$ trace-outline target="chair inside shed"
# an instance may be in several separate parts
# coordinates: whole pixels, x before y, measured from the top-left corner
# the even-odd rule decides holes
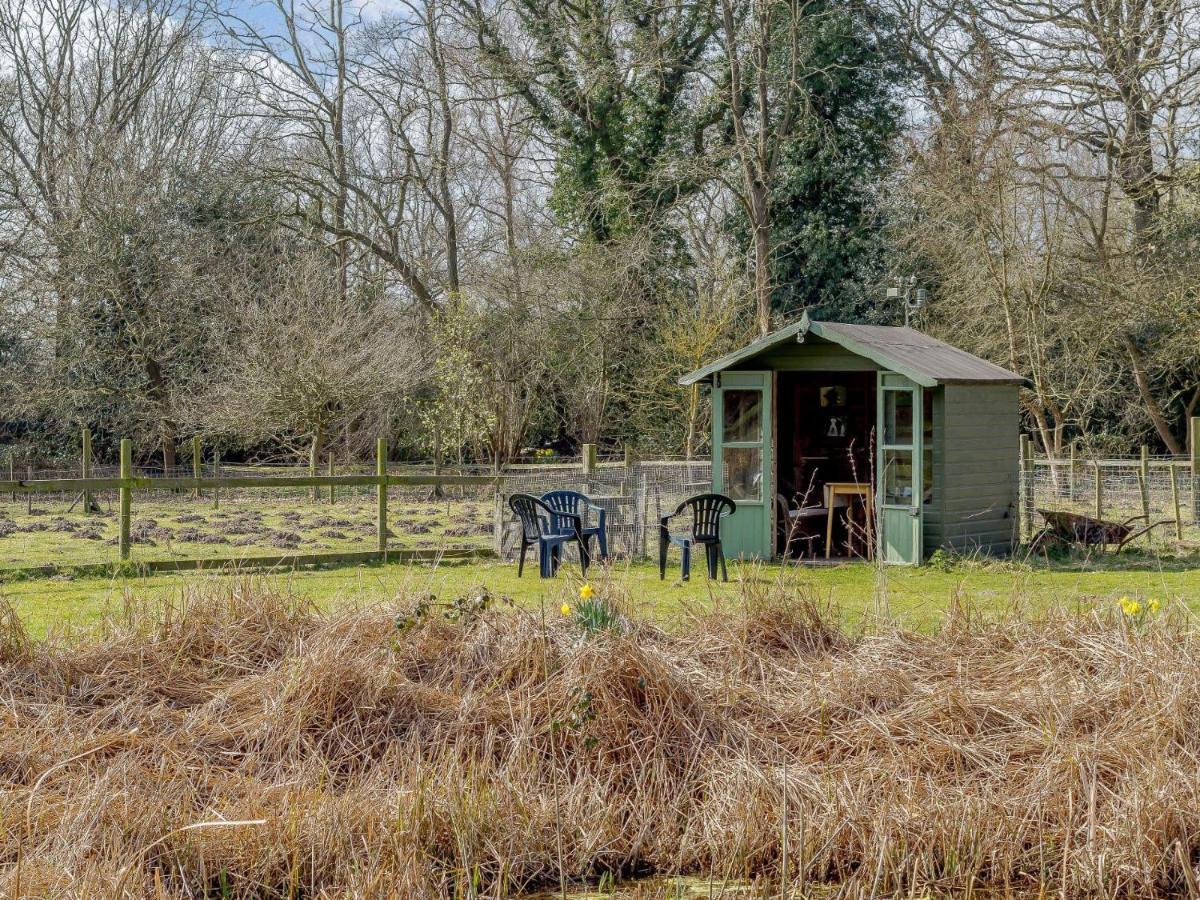
[[[824,558],[829,521],[826,485],[872,485],[872,445],[876,416],[876,372],[820,372],[779,372],[777,384],[776,552],[782,556]],[[834,498],[832,553],[833,557],[867,556],[871,516],[864,497],[842,496]]]

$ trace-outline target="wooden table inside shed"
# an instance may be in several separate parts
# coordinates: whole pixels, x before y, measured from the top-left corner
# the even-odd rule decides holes
[[[824,497],[827,510],[826,559],[831,558],[835,503],[836,497],[843,496],[848,498],[859,497],[863,499],[867,512],[868,522],[872,516],[873,504],[873,491],[871,485],[857,482],[831,482],[824,485]],[[867,545],[867,559],[873,559],[873,546],[869,539]]]

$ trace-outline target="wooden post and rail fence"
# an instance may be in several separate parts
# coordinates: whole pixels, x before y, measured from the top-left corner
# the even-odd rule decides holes
[[[327,475],[317,475],[316,454],[310,455],[307,475],[256,476],[222,474],[219,451],[213,450],[211,476],[204,477],[203,448],[199,435],[191,439],[191,478],[165,473],[163,477],[133,475],[131,441],[121,440],[118,477],[93,477],[91,432],[85,427],[81,429],[80,478],[34,479],[32,466],[26,466],[25,479],[19,479],[15,455],[10,450],[5,456],[7,481],[0,481],[0,496],[8,494],[13,502],[25,495],[31,507],[35,493],[70,493],[82,499],[85,514],[93,509],[95,492],[116,490],[119,500],[118,552],[121,562],[130,560],[133,495],[139,492],[167,490],[211,497],[214,508],[219,506],[222,489],[308,488],[313,499],[335,503],[337,487],[375,487],[377,496],[376,550],[347,554],[310,554],[314,558],[388,558],[388,487],[431,486],[437,491],[446,486],[495,486],[495,549],[498,553],[504,515],[502,486],[506,475],[497,467],[488,475],[442,475],[438,466],[431,475],[388,475],[386,441],[377,441],[375,474],[337,474],[333,452],[327,456]],[[1190,514],[1192,523],[1200,525],[1200,416],[1188,419],[1188,458],[1152,461],[1148,447],[1142,446],[1136,460],[1106,461],[1082,458],[1073,443],[1064,459],[1036,459],[1033,439],[1023,434],[1019,440],[1021,535],[1028,540],[1036,529],[1037,484],[1034,475],[1038,466],[1049,466],[1058,493],[1100,519],[1114,512],[1112,497],[1107,496],[1104,474],[1106,466],[1122,465],[1136,477],[1138,510],[1144,517],[1152,514],[1151,470],[1166,468],[1169,474],[1169,514],[1178,540],[1183,536],[1185,515]],[[518,465],[516,470],[575,469],[589,486],[602,467],[623,466],[627,472],[641,464],[627,448],[623,461],[599,463],[596,444],[584,444],[579,463]],[[1090,498],[1080,487],[1080,472],[1090,474],[1093,484]],[[1182,476],[1190,479],[1191,492],[1186,505],[1178,481]],[[644,498],[637,502],[639,518],[645,518]]]
[[[118,502],[118,557],[123,563],[131,559],[133,542],[132,513],[136,493],[163,490],[196,498],[210,497],[214,508],[219,508],[222,490],[289,488],[302,488],[315,499],[336,503],[338,487],[376,487],[376,547],[372,551],[295,554],[308,561],[373,558],[388,559],[388,487],[431,486],[440,497],[442,487],[494,486],[494,551],[500,554],[505,516],[503,485],[508,474],[495,464],[490,475],[444,475],[439,465],[430,474],[399,475],[387,473],[387,446],[383,438],[377,442],[374,474],[337,474],[334,453],[327,454],[325,475],[317,475],[316,454],[310,454],[307,475],[227,475],[222,472],[219,449],[213,448],[209,476],[205,476],[203,445],[200,436],[190,438],[191,477],[172,472],[155,475],[134,475],[132,441],[124,438],[120,443],[118,472],[115,477],[94,477],[91,431],[81,428],[80,477],[34,479],[33,467],[27,467],[25,479],[18,478],[15,454],[7,452],[7,481],[0,480],[0,492],[7,493],[15,503],[24,495],[32,508],[34,495],[69,493],[84,501],[84,511],[100,512],[94,496],[103,491],[116,491]],[[600,472],[622,467],[627,474],[639,469],[642,464],[627,447],[621,461],[601,463],[595,444],[584,444],[579,462],[518,464],[513,467],[518,474],[530,470],[549,473],[570,470],[580,473],[590,490]],[[207,559],[184,561],[181,565],[231,562],[235,560]],[[645,516],[643,491],[637,492],[638,520]],[[149,566],[174,562],[155,560]]]
[[[495,467],[491,474],[461,475],[388,473],[386,440],[377,440],[374,474],[337,474],[332,452],[327,459],[327,475],[317,475],[311,458],[308,475],[223,475],[219,453],[213,451],[210,475],[206,477],[200,438],[191,439],[191,477],[165,472],[163,476],[134,475],[131,440],[121,440],[117,477],[94,477],[91,434],[85,427],[81,432],[80,477],[34,479],[32,467],[26,466],[26,477],[20,480],[14,453],[6,454],[7,481],[0,481],[0,496],[7,494],[15,502],[24,495],[32,509],[33,495],[66,493],[83,500],[83,513],[91,512],[97,492],[114,491],[118,494],[118,558],[122,563],[130,561],[133,541],[132,514],[135,493],[167,490],[210,499],[218,507],[222,490],[289,488],[304,488],[315,499],[335,503],[337,488],[376,488],[375,549],[345,553],[296,554],[277,558],[281,562],[388,560],[388,489],[394,487],[494,486],[494,550],[501,553],[506,473]],[[1084,459],[1073,445],[1064,459],[1036,459],[1033,439],[1023,434],[1019,442],[1021,535],[1027,540],[1036,531],[1037,485],[1037,466],[1049,467],[1055,493],[1101,520],[1118,512],[1127,516],[1133,508],[1148,518],[1153,512],[1151,472],[1166,469],[1170,481],[1166,498],[1157,493],[1163,517],[1173,520],[1176,539],[1183,539],[1185,517],[1200,526],[1200,417],[1192,417],[1188,425],[1188,458],[1152,461],[1148,447],[1142,446],[1136,460]],[[623,461],[600,463],[595,444],[583,446],[579,463],[515,465],[515,471],[570,469],[581,474],[589,492],[602,470],[624,468],[626,476],[643,465],[627,449]],[[1127,484],[1136,478],[1136,491],[1129,489],[1110,497],[1104,471],[1115,467],[1122,469]],[[639,478],[634,476],[634,532],[649,514]],[[162,565],[217,564],[239,560],[161,561]],[[1091,495],[1080,487],[1080,472],[1093,479]],[[1191,492],[1186,503],[1178,480],[1189,477]],[[271,558],[241,560],[253,564]]]
[[[0,481],[0,493],[8,493],[15,499],[21,495],[60,493],[85,494],[116,490],[118,497],[118,556],[122,563],[131,559],[133,498],[137,492],[169,490],[192,493],[198,497],[209,491],[216,504],[220,489],[310,488],[318,497],[324,487],[331,499],[336,487],[376,487],[376,550],[356,553],[312,554],[312,560],[388,558],[388,490],[392,487],[435,486],[499,486],[495,475],[390,475],[387,470],[387,443],[379,438],[376,447],[375,474],[254,476],[222,475],[203,477],[198,442],[193,445],[193,473],[191,477],[168,476],[160,477],[134,475],[132,443],[128,438],[120,441],[118,476],[109,477],[33,479],[31,470],[27,479],[17,480],[11,458],[7,481]],[[220,559],[203,562],[220,563]]]

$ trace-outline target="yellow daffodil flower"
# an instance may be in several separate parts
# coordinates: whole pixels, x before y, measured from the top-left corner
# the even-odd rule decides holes
[[[590,584],[585,583],[579,590],[579,597],[584,600],[591,599],[595,593]]]
[[[1141,604],[1138,600],[1129,598],[1128,596],[1122,596],[1119,601],[1123,612],[1128,616],[1134,616],[1141,612]]]
[[[1160,608],[1160,601],[1156,598],[1149,600],[1147,605],[1150,612],[1153,613],[1157,613]]]
[[[563,603],[560,609],[562,615],[566,616],[571,614],[571,607],[568,603]]]

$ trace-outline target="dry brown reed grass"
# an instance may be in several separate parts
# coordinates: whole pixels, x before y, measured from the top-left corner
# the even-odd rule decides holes
[[[165,608],[133,609],[81,643],[30,642],[11,610],[0,621],[1,892],[8,897],[495,897],[603,873],[661,872],[776,879],[786,858],[788,883],[799,895],[824,882],[847,894],[987,891],[1116,896],[1194,893],[1200,834],[1200,640],[1181,618],[1165,614],[1139,628],[1114,617],[1053,615],[1036,622],[982,623],[957,614],[935,635],[884,627],[852,637],[804,597],[765,594],[718,613],[698,614],[668,631],[633,616],[622,633],[589,633],[556,611],[489,610],[454,623],[435,613],[402,633],[393,626],[394,607],[323,612],[261,580],[201,588]]]

